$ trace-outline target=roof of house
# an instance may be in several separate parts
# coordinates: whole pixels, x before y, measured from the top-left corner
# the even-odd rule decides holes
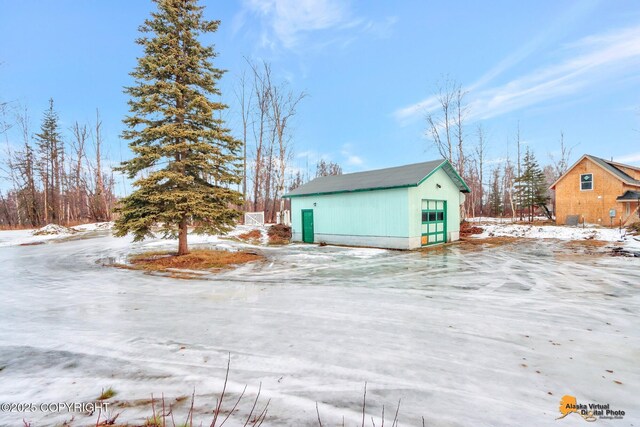
[[[635,179],[617,167],[616,165],[621,165],[593,156],[587,155],[588,158],[601,166],[616,176],[623,181],[631,183],[636,185],[640,185],[640,181]],[[634,168],[629,166],[627,167]]]
[[[630,190],[625,192],[622,196],[617,197],[616,201],[635,201],[640,200],[640,192],[638,191],[630,191]]]
[[[467,193],[471,191],[449,162],[444,159],[430,161],[402,166],[354,173],[319,177],[287,193],[283,197],[290,197],[325,194],[374,190],[408,187],[417,186],[438,169],[442,169],[454,182],[462,192]]]
[[[585,158],[590,160],[601,167],[620,180],[629,185],[640,186],[640,181],[632,177],[619,168],[619,166],[636,170],[640,170],[640,168],[611,161],[606,160],[592,155],[585,154],[549,187],[553,189],[559,181],[563,179],[565,175],[569,172]]]

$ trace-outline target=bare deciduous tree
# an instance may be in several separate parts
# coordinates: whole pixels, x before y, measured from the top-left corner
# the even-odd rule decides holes
[[[238,88],[235,90],[237,101],[239,102],[241,110],[242,131],[243,153],[243,174],[242,187],[243,197],[246,210],[247,202],[247,152],[248,132],[251,108],[252,108],[252,97],[253,91],[249,88],[248,90],[248,83],[246,75],[246,68],[239,78]]]
[[[560,133],[560,153],[559,158],[556,159],[554,155],[550,153],[549,155],[553,169],[554,175],[554,181],[564,174],[568,169],[573,147],[568,147],[565,143],[564,137],[564,133],[562,130]]]
[[[326,161],[322,159],[316,164],[316,172],[315,176],[318,177],[336,175],[342,175],[342,167],[337,163],[330,161]]]
[[[442,80],[438,85],[436,97],[439,109],[437,112],[429,112],[426,117],[427,125],[427,136],[430,137],[441,156],[453,163],[453,141],[452,128],[454,124],[453,116],[454,104],[456,99],[456,95],[459,85],[452,81],[448,77]]]
[[[39,134],[32,138],[28,113],[26,109],[17,113],[11,127],[16,124],[16,135],[22,139],[22,145],[12,150],[7,138],[6,156],[3,164],[0,168],[13,187],[0,198],[0,225],[12,227],[40,226],[52,221],[66,225],[84,222],[109,220],[111,210],[116,200],[113,190],[114,186],[113,177],[109,177],[104,171],[101,161],[102,138],[99,118],[93,147],[96,154],[96,165],[88,160],[86,142],[90,136],[87,127],[76,122],[70,129],[71,136],[68,148],[64,145],[62,132],[51,122],[52,114],[46,114]],[[5,115],[2,123],[8,122]]]
[[[253,211],[264,210],[266,221],[274,221],[277,211],[282,209],[282,196],[285,190],[289,163],[292,157],[293,149],[291,137],[291,121],[297,113],[297,107],[306,94],[292,92],[285,83],[279,84],[273,81],[270,63],[263,62],[259,65],[247,61],[252,71],[251,88],[251,95],[247,95],[248,80],[243,73],[240,79],[237,97],[241,107],[243,135],[245,139],[245,147],[249,145],[247,128],[252,129],[253,157],[249,163],[251,171],[247,170],[246,182],[251,177],[253,184],[251,201],[247,201],[246,206],[251,206]]]
[[[479,205],[479,212],[483,215],[484,183],[484,171],[485,155],[487,143],[484,130],[481,124],[477,124],[477,132],[478,142],[475,148],[476,159],[478,166],[478,176],[480,185],[477,189],[478,193],[477,197]]]

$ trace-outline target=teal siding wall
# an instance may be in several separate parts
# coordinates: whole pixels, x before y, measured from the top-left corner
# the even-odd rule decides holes
[[[393,189],[312,196],[292,197],[291,205],[292,230],[294,234],[302,232],[301,209],[314,209],[314,234],[393,237],[409,237],[409,213],[408,188]]]
[[[440,168],[430,176],[430,177],[417,187],[410,187],[408,190],[409,196],[408,221],[410,233],[410,237],[417,237],[421,236],[421,201],[424,199],[441,200],[447,200],[447,232],[448,234],[447,241],[457,240],[458,238],[460,219],[460,192],[458,188],[445,172]],[[442,187],[438,189],[436,184],[438,184]],[[453,232],[453,240],[451,237]]]

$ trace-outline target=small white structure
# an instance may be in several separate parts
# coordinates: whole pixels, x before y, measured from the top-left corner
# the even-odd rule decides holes
[[[244,216],[244,223],[245,225],[256,226],[263,226],[264,224],[264,213],[263,211],[261,212],[246,212]]]

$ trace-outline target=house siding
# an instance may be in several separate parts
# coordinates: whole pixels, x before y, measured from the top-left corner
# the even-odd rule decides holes
[[[585,157],[555,184],[556,212],[556,224],[565,224],[568,215],[579,215],[581,222],[609,226],[611,222],[609,215],[610,209],[616,209],[616,216],[613,221],[614,227],[629,220],[625,214],[625,204],[616,200],[620,196],[627,190],[638,191],[638,187],[628,186],[597,164]],[[593,173],[593,190],[580,190],[580,176],[586,173]],[[636,171],[629,169],[624,171],[633,177],[637,175]]]
[[[313,209],[314,221],[314,242],[320,242],[360,246],[368,246],[403,249],[409,249],[408,198],[408,188],[403,188],[385,190],[365,191],[320,195],[299,196],[291,199],[292,232],[294,241],[302,241],[302,209]]]

